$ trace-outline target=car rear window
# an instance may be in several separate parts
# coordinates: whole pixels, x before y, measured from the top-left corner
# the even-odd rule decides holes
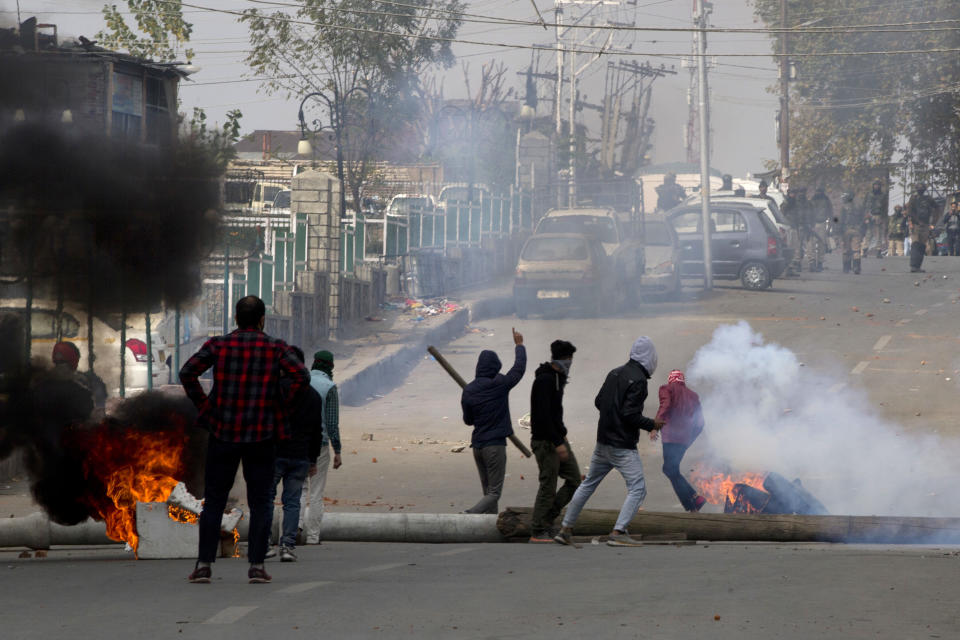
[[[648,221],[643,223],[644,244],[652,246],[672,246],[673,242],[667,226],[664,222],[656,221]]]
[[[582,215],[567,215],[563,216],[548,216],[541,221],[537,229],[537,233],[580,233],[597,237],[601,242],[610,243],[618,243],[617,230],[614,222],[610,217]]]
[[[711,211],[711,233],[721,233],[748,232],[748,227],[745,219],[740,212],[726,210],[718,211]],[[671,218],[671,223],[677,233],[702,233],[702,214],[698,211],[691,211]]]
[[[529,261],[582,261],[588,259],[588,252],[586,242],[578,238],[535,238],[530,239],[522,252],[522,259]]]

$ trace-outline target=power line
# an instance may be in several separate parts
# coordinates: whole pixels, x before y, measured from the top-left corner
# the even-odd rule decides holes
[[[362,28],[341,24],[317,22],[286,17],[260,15],[264,19],[308,26],[338,29],[353,32],[375,35],[396,36],[491,47],[530,50],[543,50],[542,46],[483,41],[424,34],[407,34],[390,31]],[[747,57],[784,57],[797,58],[841,56],[845,57],[881,55],[897,55],[943,53],[960,53],[960,48],[931,48],[927,49],[844,52],[793,53],[789,54],[765,52],[761,53],[711,53],[710,57],[742,58]],[[566,52],[600,55],[618,55],[634,57],[697,57],[697,54],[683,53],[655,53],[617,50],[609,51],[601,48],[585,47],[572,48],[564,47]],[[233,10],[211,8],[183,2],[183,6],[208,10],[213,12],[239,16],[245,16],[244,12]],[[669,28],[662,29],[644,27],[636,29],[673,31],[677,29]],[[526,23],[527,26],[538,26],[537,23]],[[681,29],[686,32],[699,30]]]

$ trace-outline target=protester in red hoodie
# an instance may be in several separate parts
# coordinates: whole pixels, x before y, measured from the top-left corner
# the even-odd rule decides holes
[[[662,436],[664,462],[662,469],[670,481],[684,509],[691,512],[698,512],[706,502],[681,474],[679,465],[687,449],[703,430],[704,424],[701,405],[697,394],[686,386],[684,375],[680,370],[674,370],[669,373],[667,384],[660,387],[659,392],[660,405],[656,418],[663,421]],[[657,432],[652,431],[650,440],[656,440]]]

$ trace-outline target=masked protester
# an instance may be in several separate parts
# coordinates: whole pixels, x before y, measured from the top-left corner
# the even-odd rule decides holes
[[[504,375],[499,373],[502,365],[496,353],[490,350],[481,351],[477,362],[475,379],[463,389],[461,400],[464,424],[474,426],[471,441],[474,459],[480,478],[483,498],[464,513],[498,514],[498,502],[502,493],[506,464],[506,439],[513,434],[508,401],[509,393],[522,379],[526,366],[526,353],[521,334],[512,329],[515,348],[514,366]]]
[[[541,364],[536,371],[531,393],[531,448],[536,458],[539,470],[539,486],[533,511],[531,525],[532,532],[530,543],[551,543],[556,532],[554,525],[555,519],[571,499],[581,480],[580,468],[566,438],[567,432],[563,418],[563,396],[576,348],[571,342],[557,340],[550,344],[551,362]],[[557,491],[558,478],[564,480],[563,486]]]
[[[920,183],[915,187],[915,192],[908,201],[906,210],[911,226],[911,251],[910,260],[911,272],[924,272],[922,265],[930,235],[930,231],[936,223],[936,202],[926,192],[926,184]]]
[[[703,430],[704,422],[699,396],[686,386],[684,374],[678,370],[672,370],[668,376],[668,382],[659,389],[660,406],[656,418],[663,422],[662,437],[663,456],[664,460],[662,470],[670,481],[677,496],[685,510],[691,512],[698,512],[706,502],[681,474],[679,465],[688,448]],[[658,431],[650,431],[650,440],[656,440]]]
[[[633,343],[627,363],[609,372],[595,400],[595,405],[599,412],[597,439],[587,476],[574,495],[562,521],[562,528],[554,539],[561,544],[572,545],[572,530],[584,505],[610,471],[616,469],[626,482],[627,494],[607,543],[611,546],[636,546],[640,544],[629,535],[627,525],[637,512],[646,495],[643,468],[637,447],[640,430],[651,431],[660,429],[664,422],[643,416],[643,408],[648,395],[648,380],[656,369],[658,353],[649,337],[642,336]]]

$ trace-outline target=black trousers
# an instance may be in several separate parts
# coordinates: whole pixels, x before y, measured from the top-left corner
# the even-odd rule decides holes
[[[917,269],[921,268],[924,258],[926,247],[926,243],[921,241],[913,240],[911,243],[910,263],[911,269]]]
[[[274,440],[237,443],[221,441],[211,434],[206,457],[204,505],[199,521],[199,538],[198,561],[210,563],[215,561],[220,540],[221,521],[230,491],[241,463],[247,489],[250,523],[248,538],[248,557],[251,564],[263,563],[268,548],[270,528],[272,523],[272,502],[275,450]]]
[[[676,494],[685,510],[689,511],[693,510],[696,491],[683,476],[680,471],[679,465],[689,445],[663,442],[663,454],[664,460],[662,470],[670,481]]]

